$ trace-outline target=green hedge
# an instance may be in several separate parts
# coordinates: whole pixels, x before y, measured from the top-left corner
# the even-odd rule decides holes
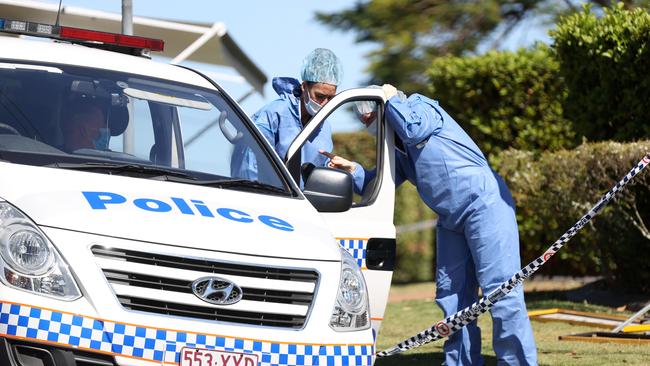
[[[540,255],[587,211],[650,150],[650,141],[623,144],[612,142],[582,144],[575,149],[537,154],[518,150],[505,150],[498,156],[495,168],[506,180],[516,202],[523,266]],[[632,183],[557,254],[539,273],[550,275],[603,275],[613,284],[639,291],[650,292],[650,195],[650,170],[636,177]],[[427,230],[398,236],[398,262],[394,277],[396,283],[433,280],[434,242],[434,230]],[[395,225],[431,219],[435,215],[421,201],[417,192],[411,184],[407,183],[397,190],[395,210]],[[352,160],[365,160],[364,155],[372,154],[373,144],[364,132],[347,134],[334,134],[336,152],[347,151]]]
[[[429,73],[431,84],[430,96],[439,101],[441,105],[468,133],[490,159],[503,150],[510,148],[533,151],[553,150],[572,146],[574,142],[574,134],[570,122],[564,118],[562,104],[566,94],[566,90],[562,80],[558,76],[559,65],[552,56],[548,47],[541,45],[529,50],[522,49],[516,52],[490,52],[484,55],[471,57],[444,57],[433,60]]]
[[[612,139],[623,141],[631,141],[650,137],[650,14],[647,10],[639,8],[628,10],[620,3],[613,7],[604,9],[604,14],[600,17],[594,14],[587,5],[583,11],[562,19],[551,35],[554,39],[553,47],[560,63],[560,70],[568,88],[568,97],[565,104],[565,113],[574,123],[576,132],[592,141],[598,141]]]
[[[588,9],[564,19],[552,34],[555,40],[552,52],[544,46],[513,52],[491,52],[483,56],[439,58],[433,61],[429,74],[431,81],[430,96],[438,100],[480,146],[500,174],[506,178],[517,203],[523,265],[538,256],[575,222],[650,149],[649,141],[624,144],[610,142],[585,143],[569,151],[583,135],[589,140],[615,139],[636,140],[643,136],[650,137],[650,44],[650,17],[645,9],[625,10],[620,5],[607,10],[600,19]],[[575,275],[602,275],[614,284],[650,293],[650,185],[650,171],[641,176],[584,229],[542,269],[541,273]],[[393,278],[401,282],[432,279],[433,243],[432,230],[400,236],[398,240],[398,267]],[[422,203],[414,187],[407,184],[398,190],[395,213],[395,224],[410,223],[433,217],[431,211]],[[366,133],[335,135],[336,153],[367,163],[374,153],[372,142]]]
[[[584,144],[575,149],[543,153],[537,159],[532,153],[512,150],[504,151],[499,158],[500,164],[495,168],[507,181],[517,205],[522,253],[522,264],[526,264],[541,254],[583,215],[650,150],[650,140],[625,144],[610,142]],[[612,202],[578,234],[540,271],[546,274],[603,275],[612,283],[639,291],[650,292],[650,208],[650,171],[644,171]]]

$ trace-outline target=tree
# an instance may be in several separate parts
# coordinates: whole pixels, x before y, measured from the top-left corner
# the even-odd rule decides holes
[[[580,5],[571,0],[375,0],[363,2],[360,1],[350,8],[334,13],[317,13],[316,18],[322,23],[338,30],[355,32],[357,36],[356,41],[376,43],[379,47],[369,54],[370,62],[368,69],[371,75],[369,83],[374,84],[391,83],[408,93],[426,91],[428,86],[425,72],[434,57],[446,55],[460,56],[475,53],[480,44],[491,40],[494,48],[526,18],[538,15],[551,15],[580,10]],[[627,6],[648,5],[648,0],[626,0]],[[590,0],[599,7],[610,6],[612,2],[608,0]]]

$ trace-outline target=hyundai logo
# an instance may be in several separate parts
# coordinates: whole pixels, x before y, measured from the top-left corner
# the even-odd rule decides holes
[[[202,300],[209,303],[219,305],[229,305],[237,303],[242,299],[243,293],[240,287],[228,280],[218,277],[203,277],[196,280],[192,284],[192,290],[195,295]]]

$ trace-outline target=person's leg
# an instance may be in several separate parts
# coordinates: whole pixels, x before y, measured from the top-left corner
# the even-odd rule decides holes
[[[437,234],[436,257],[437,268],[436,273],[436,301],[443,311],[445,318],[470,305],[478,299],[478,284],[474,271],[474,265],[464,235],[460,233],[449,231],[439,226],[435,229]],[[482,365],[480,329],[476,326],[476,322],[472,322],[462,329],[448,338],[444,345],[445,357],[445,365]]]
[[[491,202],[489,197],[486,205],[480,208],[469,217],[466,223],[465,232],[476,267],[476,276],[485,295],[498,287],[520,270],[521,265],[520,261],[518,232],[514,210],[503,201],[495,199]],[[523,295],[523,286],[519,286],[508,295],[497,302],[491,310],[493,322],[493,346],[497,359],[498,364],[515,365],[537,365],[536,349],[531,325],[528,317]]]

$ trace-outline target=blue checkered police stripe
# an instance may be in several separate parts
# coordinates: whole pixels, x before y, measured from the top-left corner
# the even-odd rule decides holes
[[[579,220],[557,240],[540,256],[516,273],[507,281],[478,301],[466,308],[450,316],[410,338],[386,350],[377,353],[378,358],[397,354],[449,336],[453,334],[492,308],[494,304],[511,292],[517,286],[533,274],[571,239],[574,235],[607,205],[615,195],[618,192],[650,163],[650,154],[647,154],[632,170],[609,191]]]
[[[147,327],[99,319],[21,304],[0,302],[0,336],[40,341],[65,346],[70,346],[86,350],[168,364],[178,364],[182,347],[194,347],[244,353],[254,353],[259,356],[259,366],[294,365],[371,365],[374,351],[373,344],[345,345],[303,344],[280,343],[251,339],[242,339]]]
[[[366,269],[366,248],[368,239],[354,238],[337,238],[340,245],[350,253],[356,260],[358,264],[362,269]]]

